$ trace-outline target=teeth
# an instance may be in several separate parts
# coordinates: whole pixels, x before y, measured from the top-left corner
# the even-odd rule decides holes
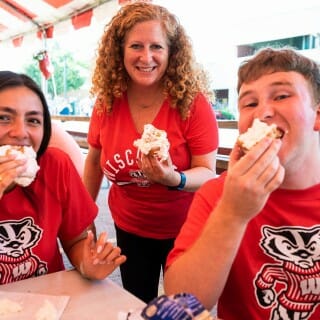
[[[285,131],[279,128],[277,128],[277,132],[276,137],[281,139],[285,136],[284,135],[288,133],[288,130]]]
[[[153,67],[143,68],[144,67],[139,67],[139,70],[145,72],[152,72],[153,71]]]

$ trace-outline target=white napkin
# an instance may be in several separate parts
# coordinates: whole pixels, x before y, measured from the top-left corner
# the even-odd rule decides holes
[[[0,291],[0,319],[21,320],[59,320],[61,317],[70,297],[68,296],[59,296],[40,294],[26,293],[16,292]]]

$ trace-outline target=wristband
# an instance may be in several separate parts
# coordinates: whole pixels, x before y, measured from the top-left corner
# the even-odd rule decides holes
[[[178,186],[173,187],[171,186],[167,188],[170,190],[183,190],[185,186],[186,182],[186,175],[182,172],[177,172],[180,174],[180,178],[181,178],[180,182]]]

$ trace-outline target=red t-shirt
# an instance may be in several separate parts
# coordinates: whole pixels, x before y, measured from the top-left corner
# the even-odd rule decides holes
[[[304,190],[289,190],[279,189],[272,193],[264,208],[248,225],[238,252],[233,264],[225,287],[218,304],[218,317],[227,320],[250,319],[291,319],[320,320],[320,241],[320,184]],[[167,267],[172,264],[174,260],[191,246],[198,237],[209,216],[221,195],[225,174],[219,178],[209,181],[200,188],[194,198],[186,222],[176,240],[174,248],[170,253],[167,260]],[[284,316],[291,312],[295,312],[295,316],[290,317]],[[274,297],[272,302],[266,303],[267,297]],[[274,316],[281,312],[282,317]]]
[[[0,228],[0,284],[7,283],[64,269],[62,257],[58,247],[57,238],[64,240],[70,240],[82,233],[85,228],[93,222],[98,212],[98,208],[86,190],[79,175],[68,156],[60,150],[55,148],[48,148],[46,152],[41,156],[38,163],[40,167],[35,180],[27,187],[16,186],[12,191],[4,194],[0,201],[0,211],[1,215]]]
[[[122,229],[137,235],[159,239],[174,238],[177,234],[185,219],[187,211],[194,194],[190,192],[168,190],[166,186],[159,184],[151,184],[138,167],[136,161],[139,157],[137,148],[133,146],[133,142],[141,137],[134,125],[130,112],[126,95],[116,100],[111,114],[98,114],[94,107],[89,129],[88,140],[90,145],[101,150],[101,167],[107,178],[113,182],[109,194],[109,206],[115,223]],[[152,124],[156,127],[166,131],[170,145],[170,155],[175,166],[180,171],[190,168],[191,156],[204,154],[214,151],[218,145],[218,131],[216,121],[212,107],[203,95],[198,95],[193,104],[190,116],[184,121],[177,110],[171,107],[166,99]]]

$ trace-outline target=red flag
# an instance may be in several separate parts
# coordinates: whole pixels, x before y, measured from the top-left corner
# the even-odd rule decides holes
[[[93,14],[93,10],[91,9],[88,10],[73,17],[72,18],[72,24],[75,30],[80,29],[80,28],[89,26],[91,23],[91,19]]]
[[[39,59],[39,67],[46,80],[50,78],[53,72],[53,67],[51,63],[47,52],[45,51],[43,54],[42,59]]]

